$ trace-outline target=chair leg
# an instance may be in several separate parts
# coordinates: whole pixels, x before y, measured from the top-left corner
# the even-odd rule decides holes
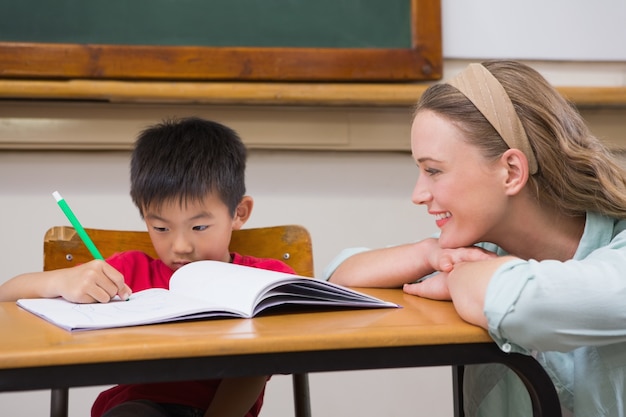
[[[296,417],[311,417],[310,396],[308,374],[292,374],[293,383],[294,403]]]
[[[453,397],[454,417],[464,417],[463,398],[463,383],[464,365],[456,365],[452,366],[453,392]]]
[[[51,390],[51,400],[50,417],[68,417],[68,406],[69,388],[58,388]]]

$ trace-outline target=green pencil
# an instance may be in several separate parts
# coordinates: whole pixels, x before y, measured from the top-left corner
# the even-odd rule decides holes
[[[57,190],[53,194],[53,195],[57,202],[57,203],[72,225],[77,232],[79,236],[90,252],[95,259],[105,260],[104,258],[100,253],[91,239],[66,202]]]

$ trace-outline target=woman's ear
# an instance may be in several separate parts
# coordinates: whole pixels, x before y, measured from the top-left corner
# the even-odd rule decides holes
[[[244,196],[238,205],[235,211],[233,219],[233,230],[239,230],[246,222],[249,218],[251,214],[253,207],[254,203],[252,197],[248,196]]]
[[[516,195],[523,189],[527,182],[529,177],[529,168],[527,159],[524,153],[518,149],[509,149],[501,156],[501,161],[505,164],[507,172],[505,183],[506,193],[509,195]]]

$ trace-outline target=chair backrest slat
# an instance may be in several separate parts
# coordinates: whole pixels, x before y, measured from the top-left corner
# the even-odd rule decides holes
[[[288,264],[295,270],[297,274],[310,277],[314,277],[312,246],[310,235],[304,227],[297,225],[277,226],[246,229],[234,231],[231,240],[230,251],[257,257],[278,259]],[[55,226],[48,230],[44,238],[44,270],[49,270],[69,267],[87,262],[93,258],[74,229],[69,226]],[[130,250],[140,250],[154,257],[156,256],[147,231],[126,231],[120,230],[86,229],[86,231],[105,258],[119,252]]]

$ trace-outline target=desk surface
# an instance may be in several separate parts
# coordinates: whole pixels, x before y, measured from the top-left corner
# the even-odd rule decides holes
[[[0,303],[0,328],[3,335],[12,335],[0,339],[0,369],[88,363],[96,363],[171,358],[310,351],[314,350],[439,345],[492,342],[486,331],[463,321],[456,313],[451,303],[427,300],[404,294],[398,290],[367,289],[362,291],[399,304],[402,308],[369,309],[296,312],[292,314],[275,313],[252,319],[217,319],[69,333],[21,309],[11,302]]]
[[[289,374],[363,369],[503,363],[519,375],[529,391],[535,416],[560,416],[560,407],[554,386],[543,368],[530,356],[503,353],[493,342],[484,329],[466,323],[456,313],[451,303],[432,301],[404,294],[401,290],[363,289],[367,293],[400,304],[402,308],[335,310],[267,314],[253,319],[217,319],[69,333],[21,309],[13,301],[0,304],[0,391],[24,390],[94,385],[216,378],[284,373]]]

